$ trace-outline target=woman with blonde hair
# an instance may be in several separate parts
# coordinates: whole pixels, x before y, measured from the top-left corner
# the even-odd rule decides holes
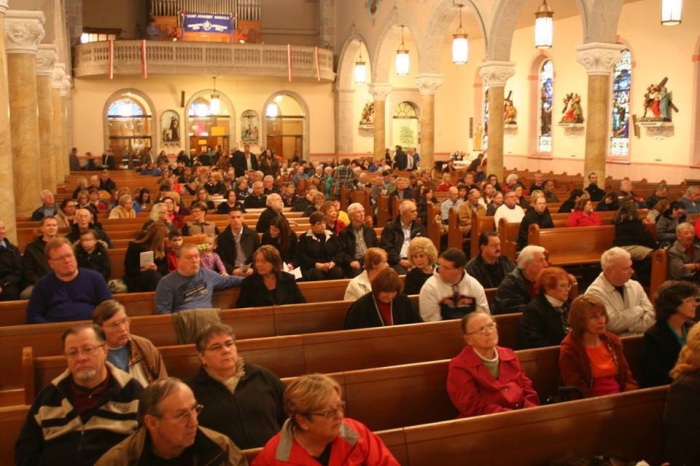
[[[289,417],[282,427],[281,431],[268,442],[254,460],[251,466],[281,465],[286,464],[325,464],[329,466],[353,465],[398,466],[399,464],[383,442],[362,423],[344,416],[345,403],[342,399],[341,388],[335,380],[328,376],[320,374],[309,374],[298,377],[289,383],[284,393],[284,405]],[[321,463],[316,460],[326,458]]]
[[[387,253],[383,249],[376,247],[370,247],[366,252],[363,260],[364,266],[363,272],[351,279],[345,291],[344,300],[349,301],[355,301],[373,290],[371,283],[380,271],[387,267]]]
[[[668,391],[664,413],[665,443],[666,461],[673,465],[697,465],[700,457],[700,444],[697,440],[700,433],[700,425],[698,421],[698,414],[700,410],[700,325],[695,324],[687,335],[686,345],[681,349],[677,362],[670,374],[673,381]]]
[[[406,274],[404,292],[408,295],[412,295],[419,294],[420,290],[425,282],[434,274],[435,264],[437,263],[438,253],[433,243],[429,238],[423,237],[416,237],[410,241],[408,251],[408,259],[412,266],[411,270]]]

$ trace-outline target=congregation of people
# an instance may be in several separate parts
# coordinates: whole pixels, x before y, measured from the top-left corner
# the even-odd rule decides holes
[[[548,206],[559,203],[554,181],[537,172],[528,188],[512,173],[501,182],[480,161],[463,174],[452,164],[424,170],[415,149],[390,151],[382,161],[337,159],[326,165],[279,159],[269,148],[257,157],[247,145],[227,156],[221,149],[178,155],[175,162],[147,153],[134,164],[143,176],[159,176],[159,191],[117,185],[110,177],[108,158],[91,161],[100,174],[82,181],[71,197],[57,204],[51,191],[40,192],[41,205],[30,218],[40,223],[38,236],[22,252],[5,237],[5,224],[0,220],[0,301],[27,299],[27,323],[68,322],[62,338],[67,370],[38,393],[15,445],[16,464],[248,464],[242,450],[263,447],[252,464],[399,464],[378,436],[357,419],[346,418],[341,387],[333,378],[319,374],[303,375],[286,384],[267,368],[247,362],[237,351],[235,329],[217,322],[201,328],[194,341],[200,370],[183,381],[170,376],[157,347],[146,338],[130,333],[130,319],[118,293],[153,292],[156,314],[174,314],[212,309],[213,290],[240,287],[235,309],[306,303],[298,282],[349,279],[344,299],[351,302],[343,323],[346,330],[460,319],[464,349],[450,360],[445,388],[459,418],[532,408],[545,402],[520,364],[518,350],[559,346],[559,386],[574,387],[577,397],[588,398],[671,384],[664,419],[670,464],[694,464],[700,456],[693,410],[700,398],[700,327],[695,325],[700,268],[700,224],[689,221],[700,213],[700,189],[689,186],[681,198],[671,200],[664,181],[647,200],[635,195],[630,180],[623,180],[619,190],[605,192],[591,172],[586,189],[573,189],[557,211],[568,214],[566,228],[602,225],[600,212],[614,211],[615,240],[600,258],[600,272],[584,290],[567,268],[550,266],[546,248],[528,243],[528,227],[555,228]],[[123,277],[113,277],[110,267],[110,220],[136,218],[139,211],[150,215],[126,249]],[[519,224],[516,261],[505,255],[496,229],[478,233],[478,254],[469,257],[474,217],[487,216]],[[440,223],[443,238],[449,233],[451,210],[456,213],[464,247],[447,247],[428,238],[429,222]],[[658,248],[668,253],[669,280],[648,296],[651,257]],[[500,347],[497,315],[519,313],[516,348]],[[643,338],[642,372],[636,375],[624,355],[626,337]],[[341,188],[369,191],[370,207],[354,201],[341,211]],[[389,196],[389,222],[375,225],[380,196]],[[220,231],[208,214],[226,215],[228,225]],[[259,209],[255,227],[246,225],[245,214]],[[310,228],[300,234],[291,227],[301,218]],[[440,214],[429,219],[430,203]]]

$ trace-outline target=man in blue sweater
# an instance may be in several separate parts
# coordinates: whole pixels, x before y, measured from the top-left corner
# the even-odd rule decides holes
[[[212,290],[224,289],[239,286],[244,279],[238,275],[223,276],[211,270],[201,267],[200,253],[196,245],[189,243],[184,243],[180,249],[179,254],[178,269],[169,274],[161,279],[156,288],[155,297],[156,313],[161,314],[168,314],[187,309],[193,309],[212,308]]]
[[[45,247],[45,255],[53,272],[42,277],[35,285],[32,291],[27,308],[27,323],[40,323],[85,320],[90,320],[92,312],[97,305],[106,300],[112,299],[112,295],[102,275],[89,269],[79,268],[72,245],[66,238],[61,237],[50,240]]]

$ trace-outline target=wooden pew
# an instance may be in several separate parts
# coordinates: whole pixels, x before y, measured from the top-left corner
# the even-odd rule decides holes
[[[404,428],[403,432],[405,444],[401,444],[399,432],[386,430],[387,436],[393,442],[387,446],[407,464],[414,466],[425,466],[439,464],[460,464],[462,458],[469,458],[472,463],[493,466],[540,466],[572,454],[591,457],[603,454],[629,460],[645,460],[652,464],[660,464],[663,457],[663,413],[668,386],[660,387],[530,409]],[[377,433],[384,439],[384,432]]]
[[[15,464],[15,454],[14,445],[23,424],[25,420],[30,407],[22,404],[14,406],[0,407],[0,425],[2,425],[2,429],[0,429],[0,458],[4,458],[3,463],[8,465]]]
[[[663,283],[669,279],[669,260],[667,252],[665,249],[657,249],[652,256],[652,264],[650,286],[649,295],[653,297],[656,291]]]

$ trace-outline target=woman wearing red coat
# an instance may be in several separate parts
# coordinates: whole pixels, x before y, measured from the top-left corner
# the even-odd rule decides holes
[[[285,409],[290,416],[278,434],[270,439],[252,463],[253,466],[281,465],[309,465],[324,464],[330,466],[347,466],[362,465],[385,466],[399,466],[398,462],[384,444],[381,439],[360,422],[344,417],[345,402],[341,399],[340,387],[336,381],[327,376],[319,374],[312,374],[299,377],[288,385],[284,394]]]
[[[482,311],[475,311],[464,316],[462,320],[462,328],[467,345],[460,354],[450,361],[447,382],[447,389],[452,402],[459,412],[459,418],[507,411],[540,405],[538,394],[533,388],[530,380],[525,374],[513,350],[497,346],[498,340],[497,327],[490,314]]]
[[[582,197],[575,202],[574,209],[567,219],[567,227],[592,226],[597,226],[602,225],[602,220],[593,210],[593,205],[589,198]]]

